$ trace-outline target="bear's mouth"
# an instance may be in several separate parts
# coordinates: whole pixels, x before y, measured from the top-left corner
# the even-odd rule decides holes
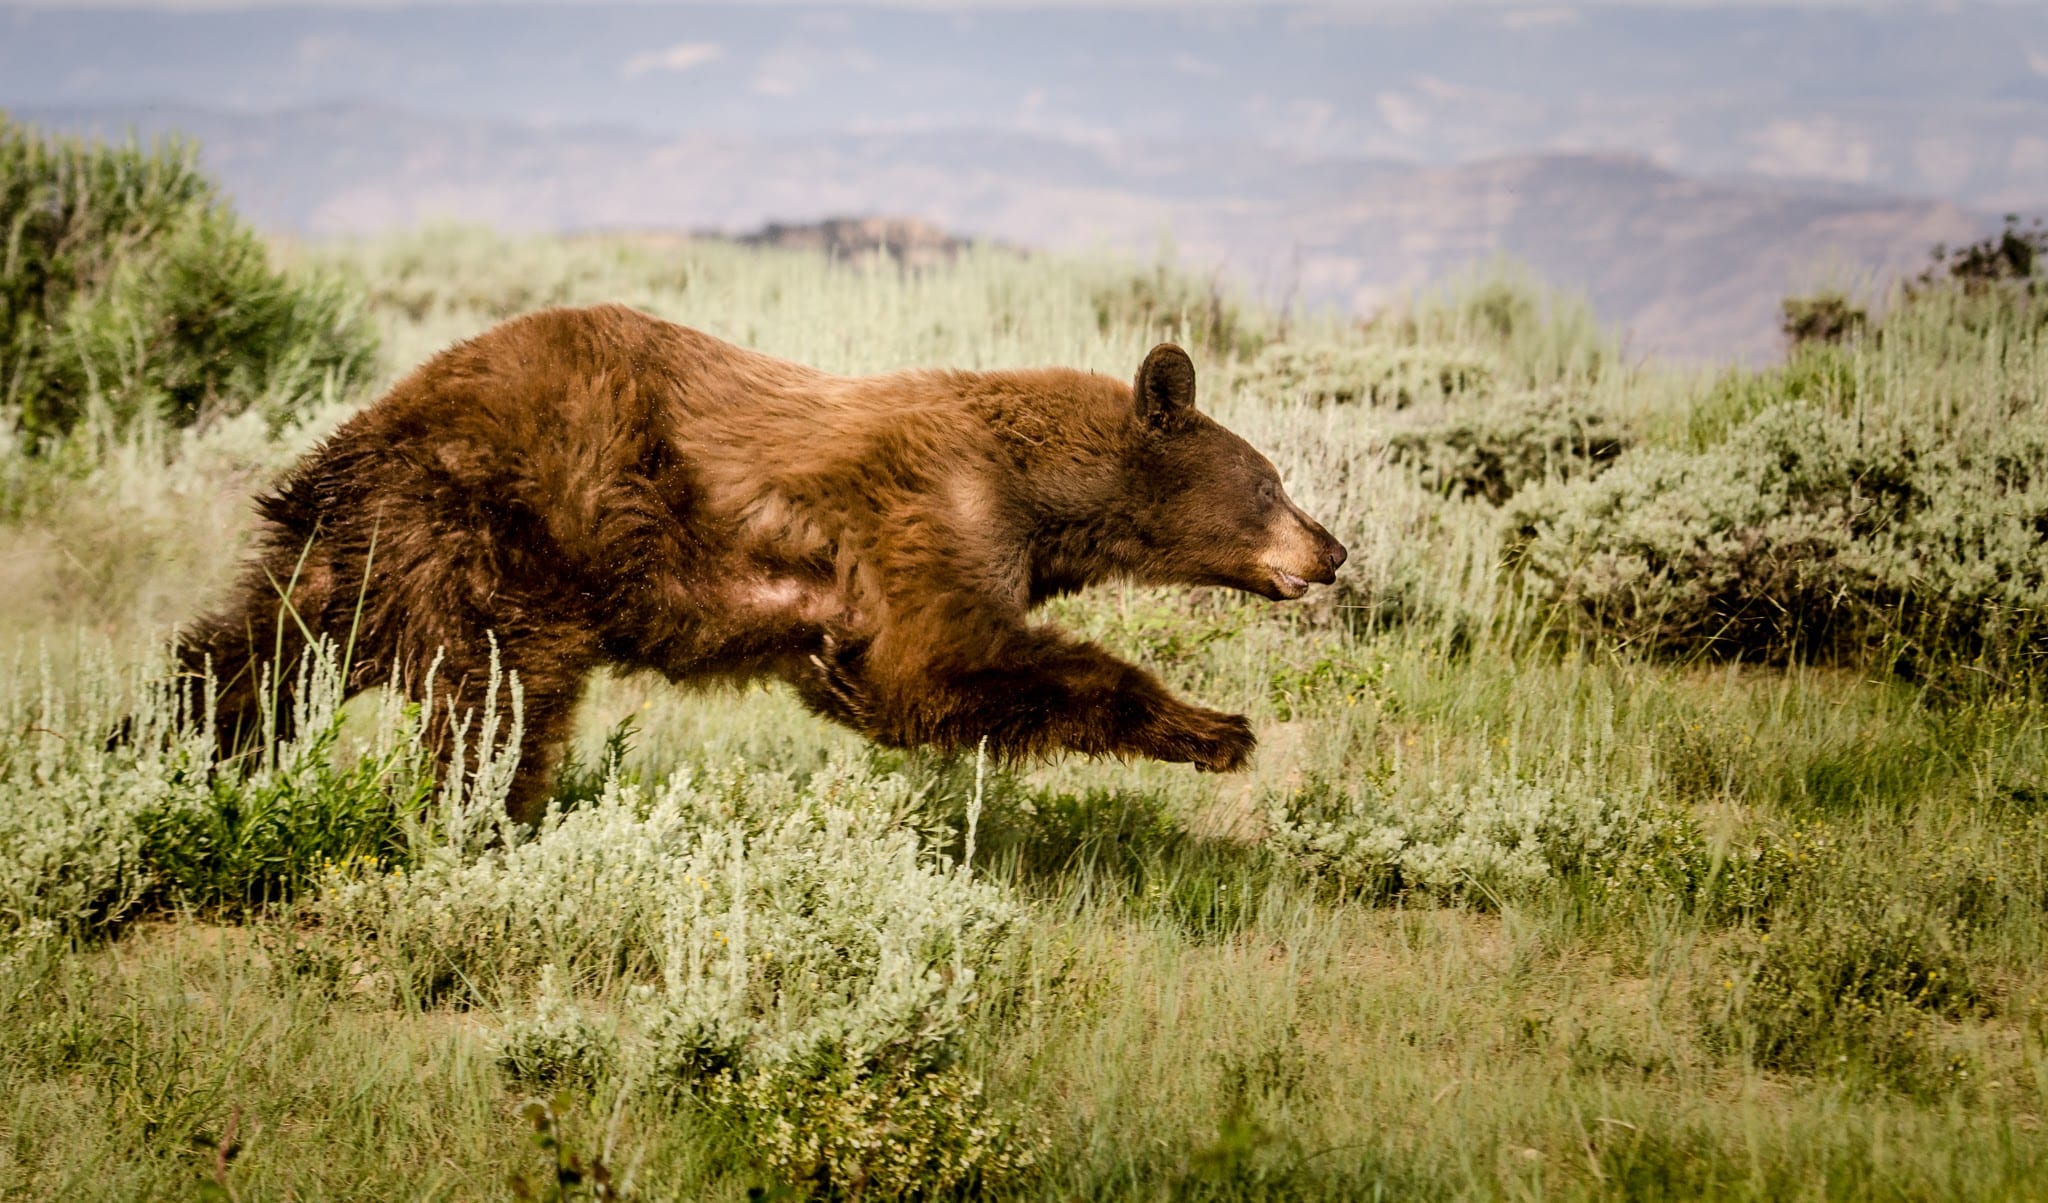
[[[1286,570],[1268,565],[1270,580],[1275,600],[1290,600],[1300,598],[1307,590],[1310,584],[1306,579]]]

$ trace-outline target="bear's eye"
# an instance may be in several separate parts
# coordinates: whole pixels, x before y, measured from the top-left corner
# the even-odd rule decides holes
[[[1277,491],[1274,482],[1267,480],[1261,480],[1258,489],[1258,496],[1262,503],[1270,504],[1275,500]]]

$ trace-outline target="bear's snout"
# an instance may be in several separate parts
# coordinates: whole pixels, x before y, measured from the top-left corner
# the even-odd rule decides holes
[[[1314,554],[1318,570],[1303,574],[1312,582],[1325,585],[1334,583],[1337,569],[1348,559],[1347,549],[1318,524],[1304,518],[1305,522],[1311,530],[1315,541]]]
[[[1348,552],[1344,545],[1325,531],[1323,535],[1324,542],[1323,555],[1331,579],[1321,583],[1333,583],[1336,571],[1348,560]]]
[[[1271,578],[1254,590],[1281,601],[1301,596],[1311,584],[1333,584],[1336,577],[1336,571],[1348,557],[1347,550],[1319,524],[1291,504],[1287,513],[1272,527],[1261,565]]]

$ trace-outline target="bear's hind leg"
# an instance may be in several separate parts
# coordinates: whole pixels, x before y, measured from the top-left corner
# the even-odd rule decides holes
[[[250,750],[269,730],[279,741],[294,737],[294,693],[300,665],[308,647],[306,629],[319,630],[333,590],[329,569],[279,573],[277,564],[266,560],[245,571],[228,606],[176,637],[177,670],[187,718],[196,720],[204,703],[210,673],[214,695],[213,721],[216,745],[224,756]]]
[[[597,663],[595,640],[588,633],[568,627],[517,632],[497,639],[499,677],[492,680],[490,641],[438,647],[429,652],[423,644],[409,659],[406,689],[418,697],[430,668],[433,673],[433,711],[428,717],[427,738],[444,782],[449,771],[473,775],[488,756],[505,753],[515,714],[512,680],[517,679],[518,759],[504,808],[512,819],[531,826],[544,816],[561,753],[573,729],[574,715],[588,676]],[[484,705],[494,700],[498,723],[489,748],[481,747]],[[456,729],[462,730],[463,764],[453,764]]]

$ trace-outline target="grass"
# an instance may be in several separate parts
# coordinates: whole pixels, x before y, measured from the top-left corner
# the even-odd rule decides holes
[[[1253,715],[1263,748],[1247,776],[1070,760],[978,780],[974,762],[878,753],[763,688],[692,697],[640,677],[601,679],[586,702],[565,818],[533,844],[492,843],[439,811],[405,755],[405,716],[366,699],[261,769],[206,775],[167,743],[121,754],[91,738],[148,692],[151,638],[197,610],[232,570],[251,490],[368,394],[336,395],[279,429],[238,420],[101,442],[61,469],[7,459],[22,499],[0,530],[0,636],[17,646],[0,720],[0,1197],[68,1199],[879,1197],[893,1184],[1011,1199],[2033,1199],[2048,1183],[2048,708],[2030,687],[1963,690],[1844,663],[1773,666],[1623,647],[1580,629],[1563,638],[1503,565],[1502,511],[1478,497],[1442,496],[1386,452],[1491,397],[1433,393],[1394,405],[1317,403],[1258,374],[1280,321],[1125,265],[982,254],[917,277],[731,248],[597,239],[511,242],[469,230],[280,254],[357,281],[381,327],[383,380],[449,340],[534,304],[615,298],[834,370],[1066,362],[1122,375],[1186,313],[1210,409],[1274,455],[1298,500],[1353,548],[1345,586],[1303,607],[1113,587],[1054,605],[1050,618],[1152,665],[1188,695]],[[1558,388],[1656,452],[1708,451],[1781,399],[1950,413],[1977,431],[1986,395],[2039,403],[2038,343],[1916,315],[1909,337],[1739,378],[1693,379],[1620,363],[1579,311],[1479,283],[1363,333],[1296,319],[1287,339],[1355,343],[1355,364],[1478,363],[1503,402]],[[1281,838],[1290,817],[1329,822],[1323,845]]]

